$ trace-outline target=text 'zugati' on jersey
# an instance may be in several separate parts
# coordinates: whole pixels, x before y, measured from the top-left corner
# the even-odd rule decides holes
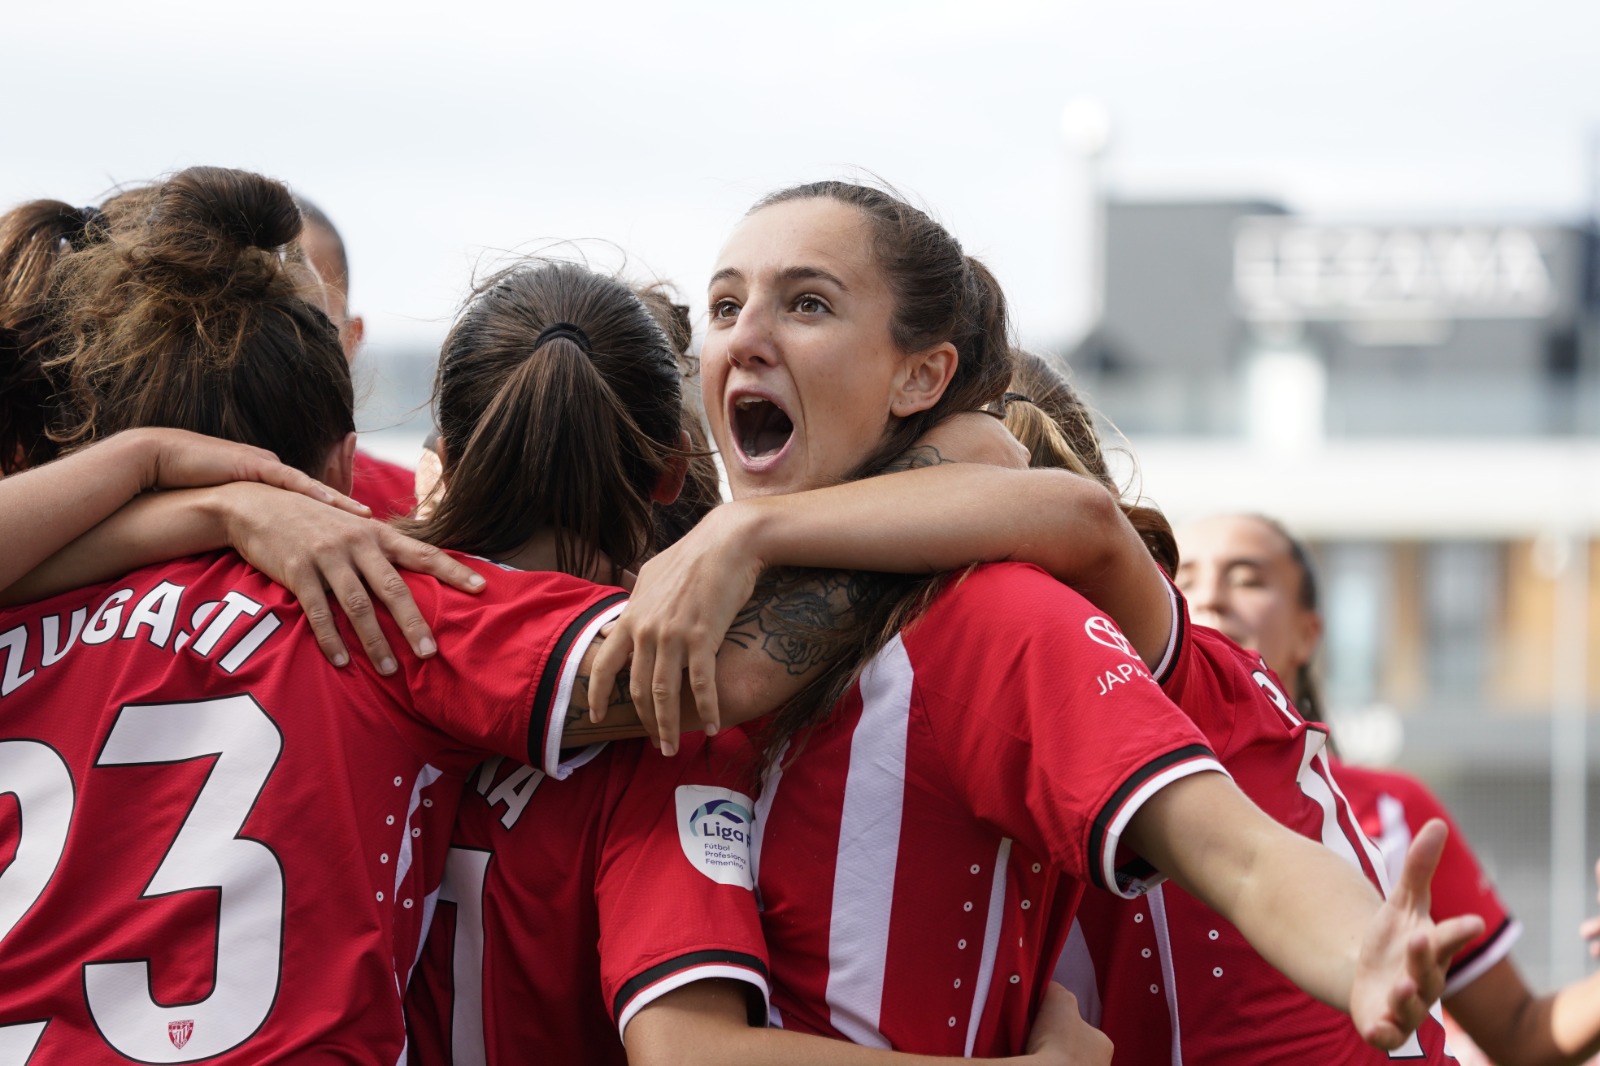
[[[467,596],[415,578],[412,592],[439,641],[440,655],[384,678],[362,659],[340,670],[327,664],[292,598],[226,552],[148,568],[0,616],[0,958],[0,1066],[127,1062],[398,1061],[405,1045],[399,1000],[436,898],[463,776],[487,753],[525,759],[542,748],[550,716],[560,715],[586,641],[617,611],[619,593],[558,575],[507,574],[471,561],[490,581],[482,596]]]

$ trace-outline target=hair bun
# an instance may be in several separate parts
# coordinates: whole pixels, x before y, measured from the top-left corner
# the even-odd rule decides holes
[[[198,226],[224,237],[242,247],[251,247],[272,251],[288,243],[300,233],[303,224],[301,213],[285,184],[250,172],[198,165],[177,173],[160,187],[149,219],[152,227],[172,225],[182,228]]]

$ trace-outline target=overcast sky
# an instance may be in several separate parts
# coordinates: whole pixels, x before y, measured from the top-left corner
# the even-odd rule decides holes
[[[354,298],[376,347],[438,338],[486,249],[540,246],[560,237],[609,241],[627,250],[633,271],[674,279],[701,311],[704,282],[722,237],[750,202],[775,187],[863,166],[927,202],[972,252],[990,260],[1012,297],[1026,340],[1053,342],[1082,319],[1081,281],[1071,264],[1084,236],[1070,208],[1073,173],[1060,131],[1064,102],[1085,95],[1102,100],[1114,122],[1104,181],[1118,195],[1267,195],[1324,215],[1567,218],[1588,210],[1587,144],[1600,123],[1600,4],[1590,0],[1280,0],[913,3],[837,0],[807,3],[308,3],[15,3],[0,20],[0,201],[49,196],[88,203],[110,186],[200,162],[252,168],[282,178],[320,204],[343,229],[352,255]]]

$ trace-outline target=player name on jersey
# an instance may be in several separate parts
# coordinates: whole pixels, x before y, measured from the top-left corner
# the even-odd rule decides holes
[[[37,618],[0,633],[0,655],[5,656],[0,675],[0,698],[12,695],[42,671],[58,665],[78,648],[103,645],[116,640],[140,640],[176,654],[185,650],[215,663],[225,673],[234,674],[260,650],[283,623],[274,613],[246,594],[231,589],[221,598],[195,602],[185,586],[164,580],[135,599],[136,589],[128,586],[113,591],[96,606],[85,605]]]

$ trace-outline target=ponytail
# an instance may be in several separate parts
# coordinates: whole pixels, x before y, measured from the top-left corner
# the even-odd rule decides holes
[[[445,340],[435,387],[436,418],[444,441],[443,494],[430,516],[399,523],[406,532],[435,545],[491,557],[509,555],[543,529],[555,532],[558,569],[576,575],[590,574],[602,555],[616,566],[635,566],[648,555],[654,534],[651,494],[677,450],[681,418],[681,388],[677,366],[664,334],[637,297],[622,283],[568,263],[536,262],[501,271],[478,288]]]
[[[59,381],[45,369],[53,354],[48,295],[51,270],[62,256],[82,249],[105,237],[104,218],[95,207],[76,207],[56,200],[37,200],[19,205],[0,217],[0,475],[53,459],[58,449],[50,437],[58,404]]]
[[[285,185],[253,173],[196,166],[125,199],[150,208],[141,222],[113,223],[108,238],[62,259],[56,273],[60,310],[54,365],[68,375],[73,403],[68,441],[93,440],[132,426],[171,426],[271,449],[287,464],[314,475],[321,475],[329,449],[353,428],[353,390],[333,325],[313,304],[312,277],[298,260],[299,211]]]

